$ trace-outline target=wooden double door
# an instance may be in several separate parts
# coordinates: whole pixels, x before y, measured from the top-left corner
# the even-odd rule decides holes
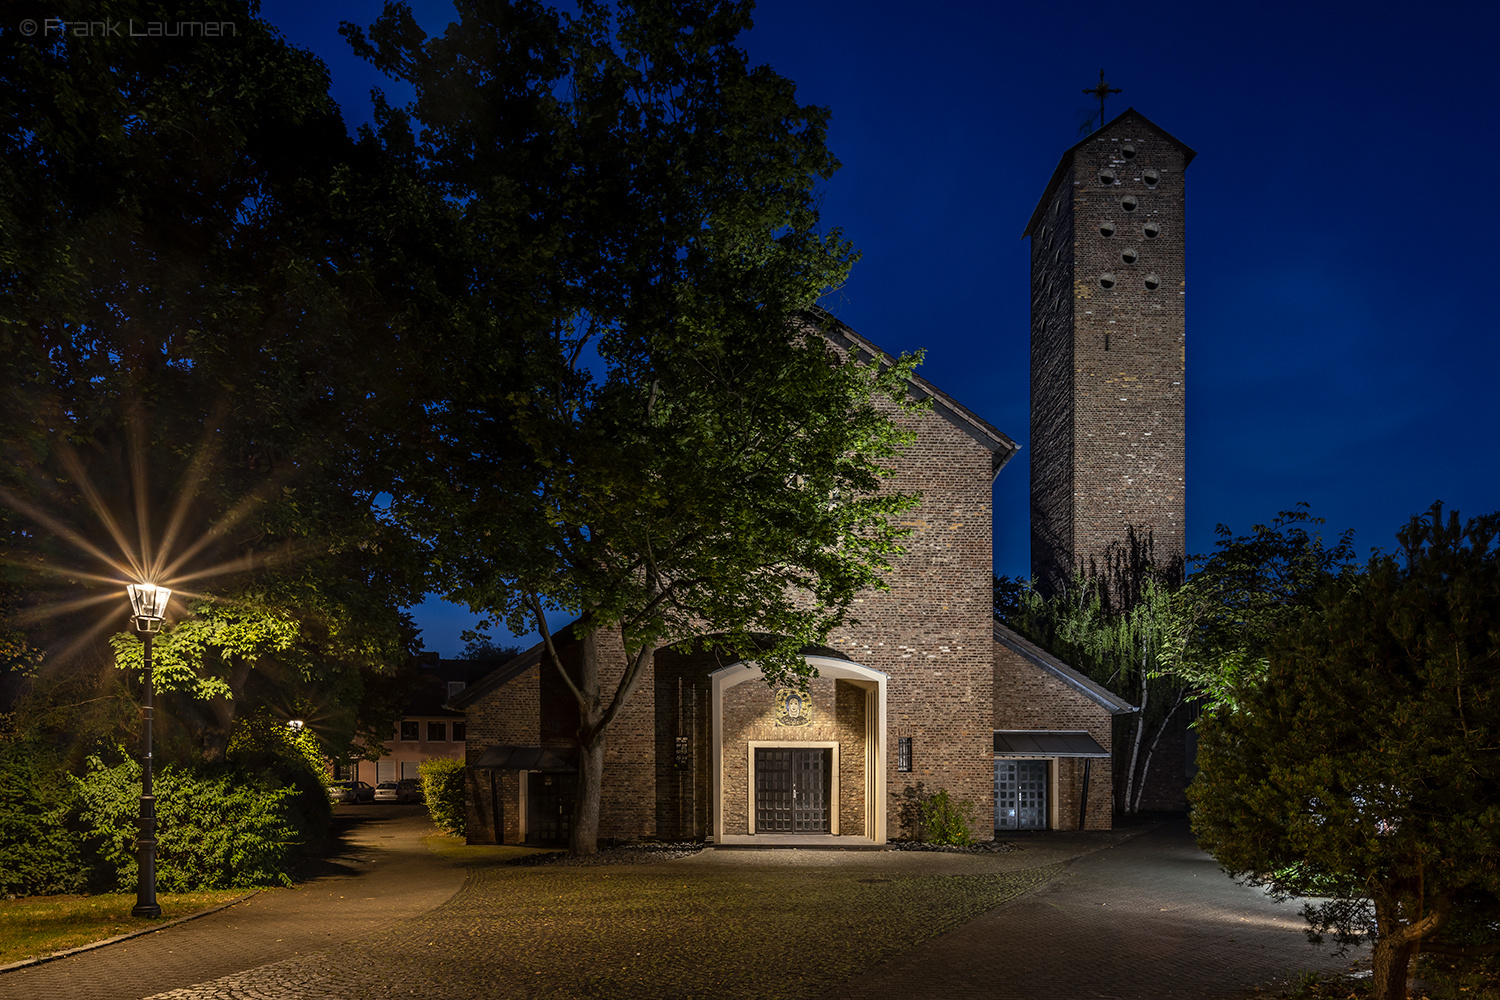
[[[754,750],[756,833],[829,833],[831,828],[831,802],[832,752],[830,748],[758,748]]]

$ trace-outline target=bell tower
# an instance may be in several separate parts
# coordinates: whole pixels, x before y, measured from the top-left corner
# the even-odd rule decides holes
[[[1054,593],[1079,571],[1104,578],[1115,601],[1130,601],[1129,587],[1145,564],[1180,581],[1185,561],[1185,290],[1184,171],[1196,153],[1134,109],[1127,109],[1065,152],[1025,230],[1031,241],[1031,571],[1044,593]]]

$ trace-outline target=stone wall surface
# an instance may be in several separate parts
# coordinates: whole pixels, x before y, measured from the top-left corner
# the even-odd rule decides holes
[[[956,799],[971,801],[980,816],[993,812],[992,717],[992,590],[993,560],[992,453],[938,413],[919,417],[916,442],[903,457],[891,488],[921,491],[922,503],[902,519],[910,534],[889,578],[890,589],[863,594],[853,610],[860,623],[833,632],[828,644],[858,663],[888,674],[886,754],[888,836],[911,835],[901,820],[915,797],[945,789]],[[896,771],[897,738],[912,738],[912,772]]]
[[[1033,518],[1039,532],[1033,553],[1034,574],[1053,587],[1064,567],[1109,572],[1113,565],[1146,559],[1179,575],[1185,550],[1185,269],[1184,152],[1182,147],[1134,113],[1126,113],[1072,152],[1071,167],[1045,217],[1052,227],[1033,230]],[[1057,302],[1064,279],[1071,284],[1070,305]],[[1057,484],[1071,478],[1069,491]]]

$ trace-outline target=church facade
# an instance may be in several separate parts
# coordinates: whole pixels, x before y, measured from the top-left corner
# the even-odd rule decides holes
[[[1018,451],[1017,444],[939,388],[916,376],[908,390],[932,409],[915,418],[916,442],[899,458],[894,488],[921,492],[920,506],[906,514],[906,553],[895,561],[888,590],[864,595],[854,610],[858,621],[805,654],[819,675],[804,690],[770,688],[753,662],[735,662],[712,651],[684,654],[663,648],[607,737],[600,837],[706,839],[720,844],[788,842],[788,838],[878,844],[919,834],[920,804],[938,791],[970,804],[977,837],[993,830],[1109,828],[1112,812],[1112,719],[1132,706],[997,623],[993,615],[993,480]],[[1180,259],[1174,272],[1166,249],[1180,246],[1180,212],[1174,216],[1152,199],[1174,190],[1181,199],[1179,144],[1133,112],[1124,114],[1067,153],[1027,231],[1033,238],[1033,435],[1043,464],[1041,494],[1034,493],[1033,557],[1067,567],[1119,535],[1117,523],[1146,525],[1156,545],[1181,546],[1181,416],[1175,440],[1167,422],[1144,410],[1133,423],[1100,393],[1119,395],[1126,375],[1150,389],[1143,406],[1181,409]],[[577,710],[538,646],[449,701],[467,720],[468,839],[475,843],[565,843],[575,787]],[[1096,253],[1113,254],[1128,242],[1146,271],[1088,256],[1080,242],[1130,197],[1136,201],[1113,229],[1121,238],[1130,222],[1152,222],[1157,236],[1135,234]],[[1108,362],[1175,349],[1177,359],[1132,362],[1121,374],[1083,369],[1095,333],[1113,333]],[[883,353],[824,313],[814,318],[836,349],[869,358]],[[1134,173],[1120,165],[1105,195],[1095,160],[1131,145]],[[601,649],[602,684],[610,691],[623,649]],[[1096,462],[1087,441],[1124,433]],[[1105,262],[1117,279],[1106,288],[1094,274]],[[1109,455],[1149,471],[1108,467]]]

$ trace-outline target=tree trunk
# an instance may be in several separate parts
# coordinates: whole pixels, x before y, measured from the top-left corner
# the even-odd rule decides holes
[[[1393,940],[1382,934],[1376,941],[1373,950],[1371,1000],[1407,1000],[1407,981],[1410,964],[1417,942],[1412,940]]]
[[[1138,797],[1135,793],[1136,783],[1136,769],[1142,740],[1144,733],[1144,715],[1147,707],[1149,692],[1146,674],[1143,668],[1141,676],[1141,700],[1135,715],[1135,734],[1132,744],[1132,750],[1126,780],[1124,811],[1127,815],[1135,813],[1135,803]]]
[[[1177,700],[1159,727],[1155,736],[1145,755],[1135,793],[1134,805],[1130,812],[1134,813],[1140,811],[1140,805],[1150,768],[1161,739],[1165,733],[1175,713],[1182,705],[1184,701],[1184,694],[1179,692]]]
[[[569,844],[570,854],[577,856],[597,854],[604,757],[604,730],[601,724],[603,714],[600,695],[598,630],[591,628],[581,636],[582,654],[576,693],[579,697],[579,728],[577,736],[579,749],[578,782]]]
[[[1382,896],[1377,894],[1373,900],[1378,934],[1373,948],[1371,1000],[1407,1000],[1407,979],[1411,962],[1418,952],[1424,936],[1434,936],[1447,922],[1453,907],[1452,896],[1441,894],[1432,899],[1430,908],[1424,906],[1420,876],[1413,880],[1404,885],[1410,891]],[[1401,923],[1403,909],[1411,922]]]
[[[580,746],[580,752],[577,793],[570,836],[569,851],[572,856],[591,855],[598,852],[598,835],[601,812],[602,782],[604,762],[604,736],[601,732],[592,744]]]

